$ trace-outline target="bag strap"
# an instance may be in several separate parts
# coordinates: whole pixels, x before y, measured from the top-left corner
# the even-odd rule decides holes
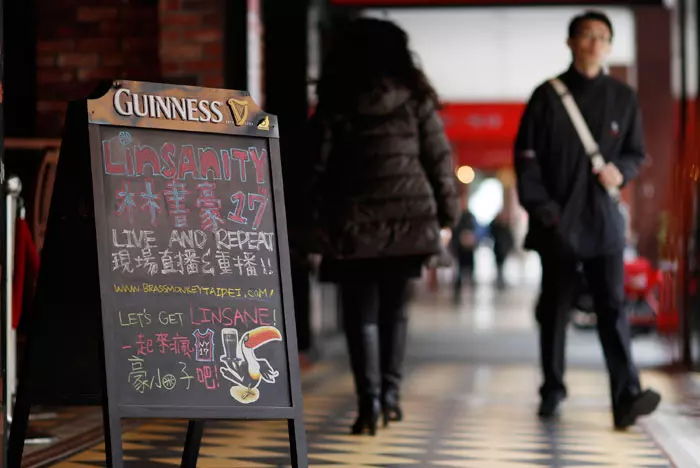
[[[560,97],[573,125],[575,128],[587,155],[590,159],[593,167],[598,170],[602,169],[606,163],[592,134],[573,97],[565,84],[558,78],[552,78],[550,83]],[[611,197],[619,199],[619,188],[610,186],[607,190]]]

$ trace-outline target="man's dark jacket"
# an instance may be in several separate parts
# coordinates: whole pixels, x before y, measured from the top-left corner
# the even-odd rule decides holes
[[[549,82],[545,82],[536,89],[526,107],[515,143],[514,159],[520,203],[529,214],[530,222],[525,248],[548,254],[578,258],[588,258],[621,252],[625,245],[624,221],[615,201],[609,195],[592,172],[590,160],[561,100]],[[642,125],[635,92],[627,85],[605,74],[592,78],[585,77],[572,67],[559,77],[569,88],[606,161],[615,164],[624,177],[623,186],[636,176],[645,157]]]

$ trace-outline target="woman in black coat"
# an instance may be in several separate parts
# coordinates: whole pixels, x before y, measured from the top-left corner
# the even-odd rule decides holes
[[[310,217],[307,221],[314,231],[313,252],[322,254],[321,279],[340,284],[345,330],[358,399],[359,415],[352,429],[353,434],[375,433],[379,414],[383,413],[385,426],[390,420],[400,420],[399,389],[407,336],[407,298],[409,279],[420,276],[424,260],[440,251],[440,229],[453,227],[458,213],[458,200],[450,148],[436,110],[438,103],[436,93],[412,59],[406,33],[392,22],[366,18],[352,21],[340,31],[324,64],[317,91],[320,102],[310,122],[312,148],[309,153],[307,196]]]

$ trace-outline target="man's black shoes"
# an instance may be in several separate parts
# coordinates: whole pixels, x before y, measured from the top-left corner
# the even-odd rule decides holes
[[[635,424],[638,417],[651,414],[658,406],[661,400],[661,395],[652,390],[648,389],[631,398],[628,402],[621,403],[614,416],[614,420],[615,428],[619,430],[623,430]]]
[[[660,394],[650,389],[639,393],[620,404],[614,413],[614,425],[617,430],[624,430],[635,424],[638,418],[642,416],[646,416],[654,412],[657,408],[661,400]],[[564,396],[560,394],[553,394],[542,398],[538,411],[538,416],[544,420],[549,420],[558,417],[560,403],[564,400]]]
[[[542,398],[538,411],[538,416],[542,419],[551,419],[557,417],[559,413],[559,405],[564,398],[565,397],[559,394],[553,394]]]

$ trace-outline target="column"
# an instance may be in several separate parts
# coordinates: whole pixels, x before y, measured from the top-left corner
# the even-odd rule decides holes
[[[636,8],[636,35],[638,96],[644,124],[644,134],[647,146],[648,160],[641,172],[635,188],[635,215],[633,221],[633,229],[639,234],[638,245],[639,254],[650,258],[653,262],[658,256],[657,233],[660,213],[667,208],[669,197],[669,184],[674,162],[674,129],[675,115],[672,91],[671,60],[672,19],[670,11],[663,7],[645,6]]]
[[[264,103],[260,103],[266,111],[278,116],[280,129],[280,144],[288,226],[291,231],[300,219],[299,210],[304,208],[295,198],[303,184],[304,175],[294,163],[302,157],[306,141],[305,132],[308,115],[307,79],[308,61],[308,0],[291,1],[262,0],[262,15],[264,36],[263,69],[263,83]],[[309,266],[300,256],[295,255],[294,245],[292,245],[292,276],[298,344],[300,352],[306,351],[311,349],[310,296]]]

